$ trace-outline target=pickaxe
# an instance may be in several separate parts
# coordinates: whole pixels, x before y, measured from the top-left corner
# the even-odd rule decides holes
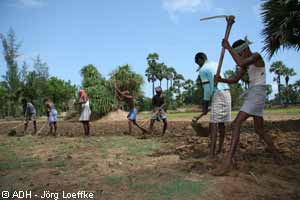
[[[235,16],[231,15],[229,16],[223,15],[219,15],[217,16],[209,17],[200,19],[200,21],[208,20],[218,18],[225,18],[227,22],[227,26],[226,28],[225,35],[224,39],[227,40],[228,40],[231,28],[234,22]],[[218,66],[216,74],[218,76],[220,75],[221,67],[222,65],[225,52],[225,48],[223,47],[222,47],[221,54],[219,60]],[[216,86],[217,84],[218,83],[213,84]]]

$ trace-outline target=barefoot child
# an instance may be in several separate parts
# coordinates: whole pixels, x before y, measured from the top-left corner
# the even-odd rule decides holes
[[[254,121],[254,125],[255,131],[264,141],[273,154],[273,158],[277,163],[281,163],[281,159],[277,149],[274,145],[271,137],[268,133],[264,132],[264,126],[263,111],[265,102],[266,92],[266,84],[265,65],[264,61],[262,57],[259,53],[253,52],[250,49],[248,45],[252,43],[245,38],[245,40],[238,40],[231,46],[227,40],[222,40],[222,46],[227,49],[236,63],[240,69],[234,76],[227,79],[224,79],[219,76],[215,76],[215,82],[221,82],[231,84],[237,83],[240,80],[244,73],[248,73],[250,82],[250,86],[248,90],[243,94],[244,99],[244,103],[235,119],[232,124],[232,136],[230,148],[228,155],[225,158],[222,165],[217,168],[213,173],[215,175],[222,175],[228,172],[232,167],[234,155],[239,142],[240,134],[240,128],[243,122],[247,120],[249,117],[253,117]]]
[[[36,116],[36,110],[34,106],[31,102],[27,102],[27,100],[25,99],[22,100],[23,104],[24,114],[25,118],[24,131],[24,136],[26,133],[26,129],[27,131],[29,121],[32,120],[33,122],[34,129],[34,133],[35,135],[37,131]]]
[[[157,95],[153,96],[152,101],[153,109],[150,124],[150,132],[154,131],[153,130],[153,127],[156,120],[159,121],[161,121],[162,120],[164,125],[163,128],[162,135],[164,135],[167,129],[167,118],[166,114],[164,110],[165,105],[164,96],[162,92],[162,88],[160,87],[155,87],[156,94]]]
[[[48,119],[49,126],[50,128],[49,135],[51,135],[56,136],[57,128],[57,110],[55,108],[54,103],[47,99],[45,99],[44,102],[45,106]],[[54,128],[54,132],[53,134],[53,130]]]
[[[225,133],[225,123],[230,122],[231,120],[231,97],[228,84],[219,83],[215,88],[214,83],[214,75],[217,71],[217,67],[205,65],[207,61],[207,57],[205,53],[200,52],[195,55],[195,62],[199,65],[199,70],[198,68],[200,78],[202,83],[204,96],[203,97],[202,110],[202,114],[193,118],[193,123],[196,123],[200,118],[208,113],[208,106],[211,101],[211,113],[209,126],[210,132],[210,146],[209,157],[214,158],[216,154],[220,153],[222,150],[224,141]],[[216,151],[217,135],[219,130],[219,145]]]
[[[129,133],[127,134],[132,134],[132,124],[133,124],[139,128],[143,133],[143,137],[145,137],[145,133],[147,133],[147,130],[138,125],[136,121],[137,116],[137,112],[138,112],[136,108],[135,109],[134,97],[130,95],[129,96],[129,91],[126,90],[126,91],[121,92],[115,83],[115,88],[117,92],[117,93],[121,98],[121,100],[125,101],[130,109],[127,118],[128,119]]]
[[[84,131],[85,136],[89,136],[90,134],[90,124],[89,124],[91,112],[90,107],[89,100],[87,95],[85,91],[86,90],[80,89],[79,93],[80,99],[79,98],[79,103],[81,106],[81,114],[79,120],[83,125]]]

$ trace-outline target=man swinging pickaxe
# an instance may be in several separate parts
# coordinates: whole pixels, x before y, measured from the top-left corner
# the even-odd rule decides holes
[[[209,157],[213,158],[216,154],[221,152],[223,146],[225,134],[225,123],[230,121],[231,102],[231,98],[228,85],[222,84],[218,85],[214,83],[214,75],[219,75],[220,73],[225,51],[223,47],[222,49],[218,66],[217,68],[213,67],[208,67],[205,63],[207,60],[207,55],[201,51],[195,55],[195,61],[199,68],[199,74],[203,87],[202,114],[198,116],[193,118],[192,126],[197,133],[196,125],[197,121],[203,116],[207,114],[209,102],[211,102],[211,112],[209,128],[210,132],[210,141],[211,139]],[[220,15],[222,16],[217,16],[200,19],[203,20],[207,20],[217,18],[225,18],[227,22],[227,25],[225,33],[225,38],[227,41],[233,22],[234,24],[234,16],[230,16]],[[219,146],[216,152],[217,135],[218,131],[220,135],[219,140]]]

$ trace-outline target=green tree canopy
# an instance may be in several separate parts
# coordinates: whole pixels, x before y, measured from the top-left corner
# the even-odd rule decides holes
[[[118,87],[122,90],[127,90],[129,91],[131,95],[138,96],[142,95],[143,93],[141,89],[141,87],[144,83],[143,76],[140,75],[131,70],[131,66],[127,64],[125,65],[120,66],[110,74],[110,79],[112,83],[112,84],[117,83]]]
[[[6,103],[5,103],[8,108],[7,111],[9,115],[15,116],[17,113],[17,108],[16,106],[19,100],[20,96],[21,87],[20,76],[18,67],[17,58],[20,56],[19,51],[21,44],[16,41],[16,37],[14,32],[11,28],[6,36],[0,33],[0,38],[2,43],[3,49],[3,53],[7,68],[7,70],[5,76],[3,76],[4,80],[3,87],[5,87],[7,91],[6,97],[7,101]]]
[[[105,80],[95,66],[91,64],[84,66],[81,70],[82,81],[82,85],[83,87],[86,91],[90,100],[91,108],[93,117],[94,116],[102,116],[115,109],[116,107],[116,102],[114,96],[114,92],[112,88],[113,87],[109,87],[109,82]]]
[[[288,48],[295,48],[298,52],[300,48],[300,15],[300,4],[298,0],[264,0],[262,7],[262,11],[261,15],[263,20],[264,28],[262,32],[264,39],[264,45],[263,50],[266,51],[270,58],[282,47],[283,49]]]

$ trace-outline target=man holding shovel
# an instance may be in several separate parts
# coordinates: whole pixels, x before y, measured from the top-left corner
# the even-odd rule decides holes
[[[152,132],[155,121],[160,121],[162,120],[164,125],[163,126],[162,136],[163,135],[164,135],[167,129],[168,124],[167,121],[167,117],[164,108],[166,104],[165,105],[165,100],[164,95],[160,86],[159,86],[155,88],[156,94],[152,99],[153,110],[152,112],[150,124],[150,132]]]
[[[199,66],[200,73],[199,73],[202,84],[204,89],[203,106],[203,110],[202,114],[192,120],[194,125],[202,116],[207,115],[209,102],[211,101],[211,110],[210,127],[209,125],[210,133],[210,137],[211,141],[210,148],[209,157],[214,158],[216,151],[217,132],[219,128],[220,135],[219,140],[219,147],[216,153],[220,153],[222,150],[225,134],[225,127],[224,123],[231,121],[231,97],[228,85],[224,84],[219,84],[219,86],[217,82],[214,82],[214,75],[220,76],[221,68],[225,52],[225,48],[223,46],[220,56],[218,66],[217,68],[207,65],[203,66],[207,60],[207,56],[203,53],[197,53],[195,57],[195,61]],[[224,38],[228,39],[232,25],[233,25],[235,17],[233,16],[219,15],[221,16],[216,16],[204,18],[201,19],[201,21],[215,19],[219,18],[226,19],[227,24]]]
[[[205,53],[200,52],[195,55],[195,61],[198,65],[200,69],[198,69],[203,88],[203,93],[202,114],[193,118],[194,125],[200,118],[208,113],[208,107],[211,102],[211,114],[209,127],[210,131],[210,139],[211,141],[210,146],[209,157],[214,158],[216,154],[220,153],[222,150],[225,134],[225,123],[231,121],[231,97],[228,85],[226,84],[218,84],[218,86],[214,86],[214,75],[218,69],[214,66],[204,65],[207,61],[207,57]],[[217,134],[219,129],[219,146],[216,152]]]

